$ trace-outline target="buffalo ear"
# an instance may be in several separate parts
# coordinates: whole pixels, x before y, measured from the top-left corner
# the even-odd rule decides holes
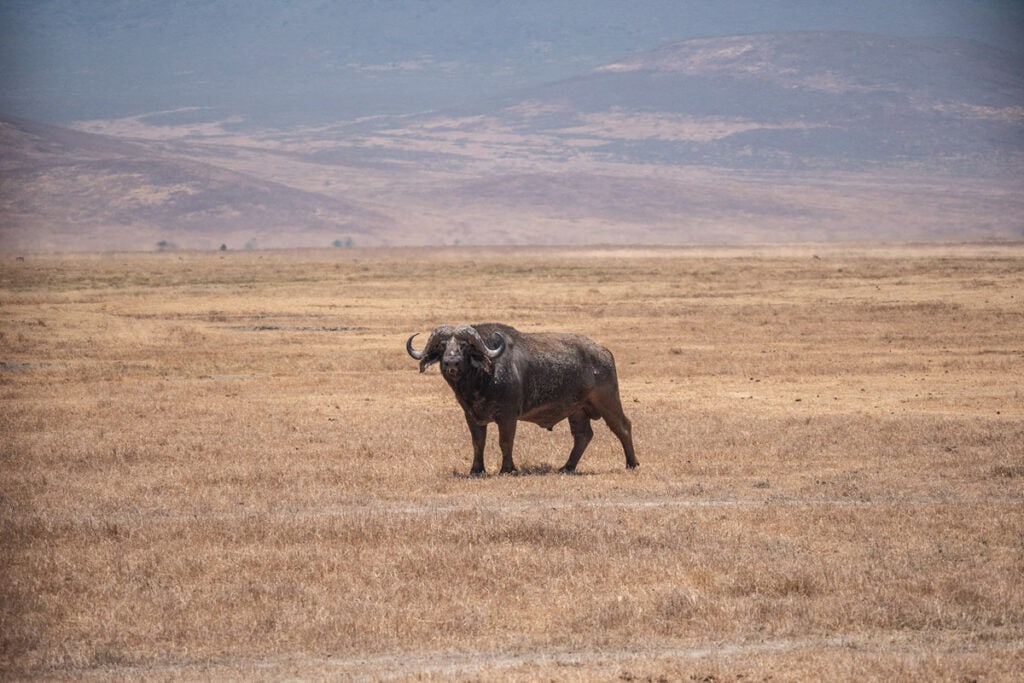
[[[419,363],[420,369],[420,373],[423,373],[429,367],[439,362],[441,358],[441,354],[434,352],[436,353],[425,354]]]

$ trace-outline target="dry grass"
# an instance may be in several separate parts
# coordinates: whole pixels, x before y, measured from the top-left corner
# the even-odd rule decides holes
[[[962,246],[735,250],[513,250],[305,252],[42,257],[0,262],[0,671],[12,678],[280,679],[290,678],[573,680],[1010,679],[1024,667],[1024,249]],[[626,472],[617,440],[601,425],[576,477],[555,475],[572,442],[563,423],[552,434],[526,424],[515,445],[522,476],[468,478],[471,449],[460,413],[437,372],[420,375],[402,347],[407,335],[436,325],[494,319],[526,330],[581,330],[616,352],[627,413],[634,422],[640,471]],[[486,464],[495,472],[499,458],[493,435]]]

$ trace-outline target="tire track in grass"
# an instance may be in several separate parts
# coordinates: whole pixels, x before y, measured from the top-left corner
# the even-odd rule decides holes
[[[256,519],[340,518],[362,516],[413,516],[466,513],[497,513],[506,514],[576,510],[597,510],[614,509],[631,510],[688,508],[703,509],[811,508],[816,507],[858,508],[940,507],[951,505],[1024,506],[1024,497],[979,498],[933,497],[851,499],[819,498],[711,499],[660,498],[645,499],[533,500],[489,504],[484,499],[465,502],[407,503],[387,500],[350,504],[346,503],[313,507],[293,507],[212,511],[190,511],[155,509],[105,515],[88,512],[68,512],[72,518],[114,522],[147,521],[224,521]]]
[[[651,668],[663,664],[668,666],[710,658],[738,658],[761,655],[775,655],[812,650],[827,651],[848,650],[905,656],[910,653],[934,654],[938,651],[934,642],[895,641],[889,636],[882,638],[837,635],[833,636],[699,644],[688,646],[674,646],[578,650],[550,648],[523,652],[465,651],[390,652],[373,655],[340,656],[278,655],[263,657],[233,657],[100,666],[61,672],[83,678],[178,678],[206,680],[248,678],[261,679],[329,679],[363,681],[405,680],[411,677],[432,676],[450,679],[511,674],[515,669],[534,667],[523,671],[523,675],[549,678],[560,669],[586,674],[616,675],[631,667]],[[994,653],[1019,650],[1017,641],[986,643],[985,649]]]
[[[332,661],[328,665],[330,673],[363,680],[384,680],[417,675],[433,675],[449,678],[534,666],[546,670],[562,668],[620,669],[633,663],[649,664],[661,660],[697,660],[709,657],[732,657],[749,655],[782,653],[799,650],[850,646],[841,638],[765,641],[754,643],[713,644],[683,647],[576,651],[566,650],[545,650],[521,653],[475,652],[465,653],[430,653],[410,656],[393,655]]]
[[[710,657],[739,657],[752,655],[785,653],[802,650],[860,647],[860,640],[837,636],[827,638],[787,639],[729,643],[709,643],[683,647],[677,646],[581,650],[550,648],[524,652],[464,651],[393,652],[361,656],[325,656],[282,655],[263,657],[232,657],[216,659],[155,662],[151,664],[107,665],[70,672],[84,676],[142,678],[167,676],[191,678],[197,676],[215,678],[248,673],[257,676],[340,677],[344,680],[379,681],[426,675],[440,676],[447,679],[533,666],[545,670],[564,668],[601,669],[618,668],[641,663],[647,665],[662,660],[669,662],[698,660]]]

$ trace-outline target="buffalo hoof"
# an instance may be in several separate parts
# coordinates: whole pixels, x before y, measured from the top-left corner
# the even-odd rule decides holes
[[[558,471],[561,474],[576,474],[576,470],[575,466],[571,467],[567,466],[560,467]]]

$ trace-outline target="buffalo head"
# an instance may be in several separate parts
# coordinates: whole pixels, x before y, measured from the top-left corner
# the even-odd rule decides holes
[[[497,340],[497,347],[489,347],[474,327],[466,325],[455,328],[446,325],[435,328],[422,351],[416,351],[412,345],[413,340],[418,334],[413,334],[407,341],[406,348],[411,357],[420,361],[420,372],[435,363],[441,362],[442,373],[449,382],[456,382],[472,368],[489,374],[493,374],[493,361],[500,357],[506,350],[506,341],[499,331],[494,333]]]

